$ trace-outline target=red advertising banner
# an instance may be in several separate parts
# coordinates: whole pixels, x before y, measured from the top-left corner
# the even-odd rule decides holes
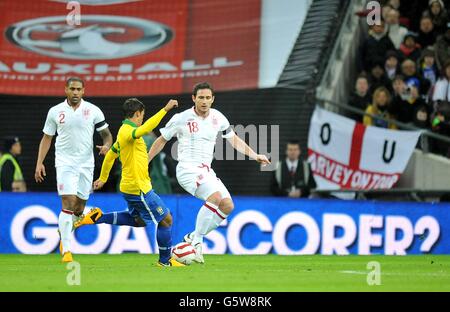
[[[190,92],[195,82],[210,81],[217,90],[252,88],[258,87],[259,48],[261,4],[259,0],[240,1],[236,0],[190,0],[79,0],[80,7],[71,5],[73,1],[55,0],[2,0],[0,4],[0,28],[3,34],[0,40],[0,94],[60,96],[64,81],[71,76],[78,76],[86,80],[86,96],[136,96]]]

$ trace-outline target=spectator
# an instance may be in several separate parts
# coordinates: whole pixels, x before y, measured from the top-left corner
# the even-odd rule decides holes
[[[18,137],[6,137],[4,141],[4,145],[3,154],[0,159],[0,191],[26,192],[26,184],[23,176],[22,171],[17,159],[21,154],[22,149],[20,141]]]
[[[427,48],[429,46],[433,46],[436,41],[437,38],[432,19],[429,15],[425,14],[426,15],[423,15],[420,21],[420,28],[418,34],[417,42],[421,47],[423,49]]]
[[[425,79],[429,81],[430,86],[434,86],[436,82],[439,75],[438,76],[438,71],[437,67],[435,63],[435,53],[433,47],[429,47],[424,50],[423,51],[421,57],[419,61],[419,75],[420,75]]]
[[[432,121],[431,123],[433,132],[449,137],[450,135],[450,119],[448,115],[443,113],[437,110],[432,116]],[[444,156],[446,157],[450,157],[450,152],[448,144],[445,142],[434,140],[432,140],[433,144],[432,148],[433,152]]]
[[[391,81],[396,77],[400,70],[399,67],[399,62],[398,55],[396,51],[391,50],[386,53],[386,59],[384,68],[387,76]]]
[[[365,115],[363,119],[364,125],[369,126],[373,126],[392,129],[397,129],[396,125],[390,122],[376,117],[382,117],[388,119],[394,119],[392,114],[389,112],[390,106],[391,96],[388,89],[384,87],[380,87],[376,89],[373,95],[373,99],[372,104],[367,107],[366,113],[375,116]]]
[[[371,101],[371,96],[369,92],[369,85],[367,77],[364,75],[360,75],[357,79],[355,86],[355,89],[350,96],[349,102],[350,106],[357,108],[361,110],[365,111],[367,107]],[[359,122],[362,122],[362,117],[360,114],[352,113],[349,117]]]
[[[414,60],[412,61],[416,61],[420,58],[421,52],[420,45],[416,42],[417,38],[417,34],[412,32],[408,32],[404,37],[403,43],[400,45],[400,49],[399,50],[401,54],[401,55],[404,59],[408,58]]]
[[[432,19],[435,28],[437,33],[441,34],[445,32],[447,27],[448,17],[444,4],[442,0],[429,0],[429,9],[427,12]]]
[[[421,95],[426,95],[428,92],[430,88],[430,82],[422,77],[417,73],[416,63],[412,60],[411,59],[407,59],[403,61],[401,66],[402,74],[404,77],[405,82],[407,82],[413,79],[417,80],[419,83],[419,91]]]
[[[430,129],[431,127],[430,119],[430,115],[428,107],[426,105],[422,105],[416,109],[413,121],[413,125],[419,128],[424,129]]]
[[[405,36],[408,32],[408,29],[404,27],[399,24],[399,19],[400,15],[398,10],[394,9],[392,9],[386,13],[386,24],[388,28],[389,37],[394,45],[395,49],[399,49],[401,44],[402,43]]]
[[[404,25],[410,30],[417,32],[419,29],[419,25],[420,19],[424,11],[428,8],[428,4],[426,0],[405,0],[401,2],[399,10],[401,16],[400,20],[400,24]]]
[[[448,60],[445,65],[441,77],[437,82],[435,86],[434,91],[432,98],[433,103],[434,107],[434,110],[450,116],[450,106],[449,102],[450,96],[450,60]]]
[[[301,153],[300,144],[297,140],[291,140],[287,143],[286,152],[286,159],[279,161],[277,165],[277,169],[272,173],[271,192],[276,196],[287,196],[293,198],[308,197],[310,193],[310,189],[316,187],[310,168],[308,163],[300,158]]]
[[[434,46],[434,47],[436,54],[436,61],[438,69],[440,72],[443,68],[445,63],[449,58],[450,60],[450,22],[447,26],[447,30],[444,35],[439,36]]]
[[[432,115],[432,121],[431,123],[433,132],[435,132],[443,135],[450,136],[450,105],[449,101],[450,97],[450,59],[444,64],[444,69],[442,73],[442,77],[436,83],[432,99],[433,101],[434,111]],[[433,150],[438,153],[449,157],[448,145],[444,143],[439,141],[434,141],[434,146]]]
[[[400,0],[389,0],[386,5],[389,6],[394,9],[398,11],[400,10],[401,3]]]
[[[385,20],[388,18],[388,12],[389,14],[390,10],[395,9],[394,7],[388,4],[384,4],[386,5],[383,5],[381,9],[382,10],[381,14],[382,12],[382,19]]]
[[[380,25],[371,25],[369,32],[369,36],[363,43],[361,47],[362,66],[365,71],[369,71],[369,69],[373,67],[373,61],[381,59],[384,64],[384,58],[387,50],[394,50],[395,48],[391,40],[387,34],[384,22],[382,19]]]
[[[397,75],[394,79],[392,84],[393,88],[391,107],[390,111],[395,117],[397,119],[400,113],[398,108],[404,106],[409,105],[407,101],[409,96],[406,91],[407,87],[403,76],[399,75]]]
[[[374,90],[375,90],[379,87],[383,86],[389,89],[391,88],[391,83],[386,74],[384,70],[384,63],[382,59],[377,59],[379,60],[374,60],[373,59],[369,77],[370,90],[370,94],[373,94]]]
[[[421,107],[426,106],[425,102],[420,96],[418,89],[418,81],[413,80],[408,84],[407,84],[401,96],[403,101],[396,102],[397,107],[393,107],[392,110],[395,114],[398,121],[405,123],[413,123],[414,121],[417,110]]]

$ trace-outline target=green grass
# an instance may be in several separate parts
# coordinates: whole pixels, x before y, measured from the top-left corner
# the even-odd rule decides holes
[[[237,291],[259,292],[264,291],[418,291],[450,291],[450,256],[423,255],[417,256],[281,256],[274,255],[254,256],[219,255],[205,255],[206,265],[195,264],[181,268],[159,268],[154,265],[157,259],[156,255],[125,254],[121,255],[75,255],[75,260],[81,264],[81,286],[67,286],[66,279],[69,271],[64,264],[59,263],[60,255],[9,255],[1,254],[0,259],[0,291],[174,291],[178,292],[191,291],[212,291],[216,292]],[[367,275],[370,271],[366,268],[368,261],[378,261],[381,266],[381,286],[367,286]]]

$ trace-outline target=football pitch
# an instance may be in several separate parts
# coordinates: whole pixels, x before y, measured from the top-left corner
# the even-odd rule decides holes
[[[427,255],[413,256],[287,256],[268,255],[256,256],[221,255],[205,255],[205,265],[195,264],[180,268],[160,268],[155,266],[157,255],[126,254],[118,255],[74,255],[74,260],[80,264],[78,277],[80,285],[68,285],[67,280],[75,281],[75,268],[60,263],[60,256],[56,254],[46,255],[11,255],[1,254],[0,259],[0,291],[157,291],[186,292],[207,291],[219,292],[242,291],[246,292],[283,291],[287,292],[312,291],[450,291],[450,256]],[[368,285],[368,273],[371,281],[376,283],[379,276],[380,285]],[[380,275],[375,275],[378,268]]]

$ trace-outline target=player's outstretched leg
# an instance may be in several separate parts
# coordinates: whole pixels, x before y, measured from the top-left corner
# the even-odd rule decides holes
[[[91,210],[90,208],[86,207],[84,207],[82,212],[77,214],[75,211],[72,217],[73,224],[74,224],[84,218],[84,216],[88,214]],[[75,227],[73,227],[72,231],[75,230]]]
[[[79,220],[74,222],[73,224],[73,228],[76,229],[80,227],[80,226],[93,224],[98,222],[97,221],[103,216],[103,213],[100,208],[96,207],[94,207],[80,219]]]
[[[119,225],[124,225],[136,227],[142,227],[146,225],[144,221],[140,219],[138,220],[132,216],[130,214],[127,210],[119,212],[103,213],[101,209],[95,206],[88,214],[86,214],[83,218],[73,224],[75,229],[79,227],[84,225],[97,224],[106,223],[104,224]]]

